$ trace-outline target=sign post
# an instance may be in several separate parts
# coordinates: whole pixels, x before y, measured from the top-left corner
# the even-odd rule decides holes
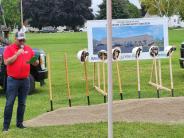
[[[108,68],[108,138],[113,138],[113,128],[112,111],[113,98],[112,93],[112,0],[107,0],[107,9],[106,7],[107,11],[107,56],[108,60],[107,58]]]

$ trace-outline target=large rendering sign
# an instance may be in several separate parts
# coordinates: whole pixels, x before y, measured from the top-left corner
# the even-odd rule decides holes
[[[136,57],[132,55],[132,49],[136,47],[142,46],[142,54],[140,55],[140,59],[152,59],[152,58],[149,53],[149,50],[151,46],[157,46],[159,49],[159,58],[165,58],[167,57],[164,51],[164,48],[168,46],[168,29],[167,18],[142,18],[140,19],[131,19],[113,20],[112,23],[112,48],[120,48],[121,50],[120,56],[120,60],[134,60],[135,58]],[[96,62],[100,61],[98,54],[101,50],[107,50],[107,46],[106,27],[107,23],[106,20],[97,20],[93,21],[88,21],[87,25],[88,27],[88,41],[89,61],[92,62]]]

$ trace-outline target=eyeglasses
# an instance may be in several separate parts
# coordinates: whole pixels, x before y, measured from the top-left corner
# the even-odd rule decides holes
[[[20,39],[19,42],[25,42],[25,39]]]

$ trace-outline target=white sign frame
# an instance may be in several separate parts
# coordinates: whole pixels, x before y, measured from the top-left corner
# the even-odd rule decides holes
[[[133,32],[135,32],[131,30],[132,27],[137,28],[141,27],[145,27],[150,28],[148,27],[153,27],[149,34],[155,33],[153,28],[158,26],[159,27],[163,29],[157,29],[157,31],[160,31],[159,34],[161,33],[161,34],[162,40],[163,45],[161,47],[163,48],[159,52],[158,58],[167,58],[166,54],[164,51],[164,50],[168,45],[168,19],[165,17],[162,18],[145,18],[127,19],[120,19],[112,20],[112,26],[113,28],[118,27],[120,27],[115,29],[122,29],[122,33],[123,31],[123,27],[132,31]],[[97,51],[94,55],[94,47],[93,40],[96,35],[94,34],[93,33],[93,29],[99,29],[99,34],[97,30],[97,32],[98,36],[101,31],[100,30],[100,29],[103,30],[104,38],[106,37],[106,29],[107,21],[105,20],[95,20],[91,21],[88,21],[87,23],[88,41],[89,62],[97,62],[101,61],[98,57]],[[118,59],[122,61],[125,60],[136,60],[135,56],[132,53],[130,49],[129,48],[129,52],[125,53],[123,51],[120,55],[120,59]],[[141,60],[146,59],[152,59],[152,58],[147,50],[145,53],[144,50],[139,57]],[[121,39],[126,39],[123,35]],[[146,35],[148,34],[143,34],[146,32],[142,32],[144,33],[141,35]],[[153,34],[154,37],[156,37],[156,34]],[[104,44],[105,43],[105,39],[103,39]],[[131,36],[129,38],[133,37],[135,36]],[[135,37],[137,37],[136,34]],[[104,30],[105,28],[105,32]]]

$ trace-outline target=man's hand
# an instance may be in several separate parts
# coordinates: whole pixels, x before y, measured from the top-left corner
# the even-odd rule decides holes
[[[39,64],[39,60],[37,60],[33,63],[31,64],[34,66],[38,66]]]
[[[24,52],[24,50],[23,49],[19,49],[13,56],[8,58],[9,59],[4,59],[4,61],[5,65],[9,65],[15,62],[15,61],[20,54]]]
[[[20,56],[19,55],[24,52],[24,50],[23,49],[19,49],[16,54],[16,56]]]

